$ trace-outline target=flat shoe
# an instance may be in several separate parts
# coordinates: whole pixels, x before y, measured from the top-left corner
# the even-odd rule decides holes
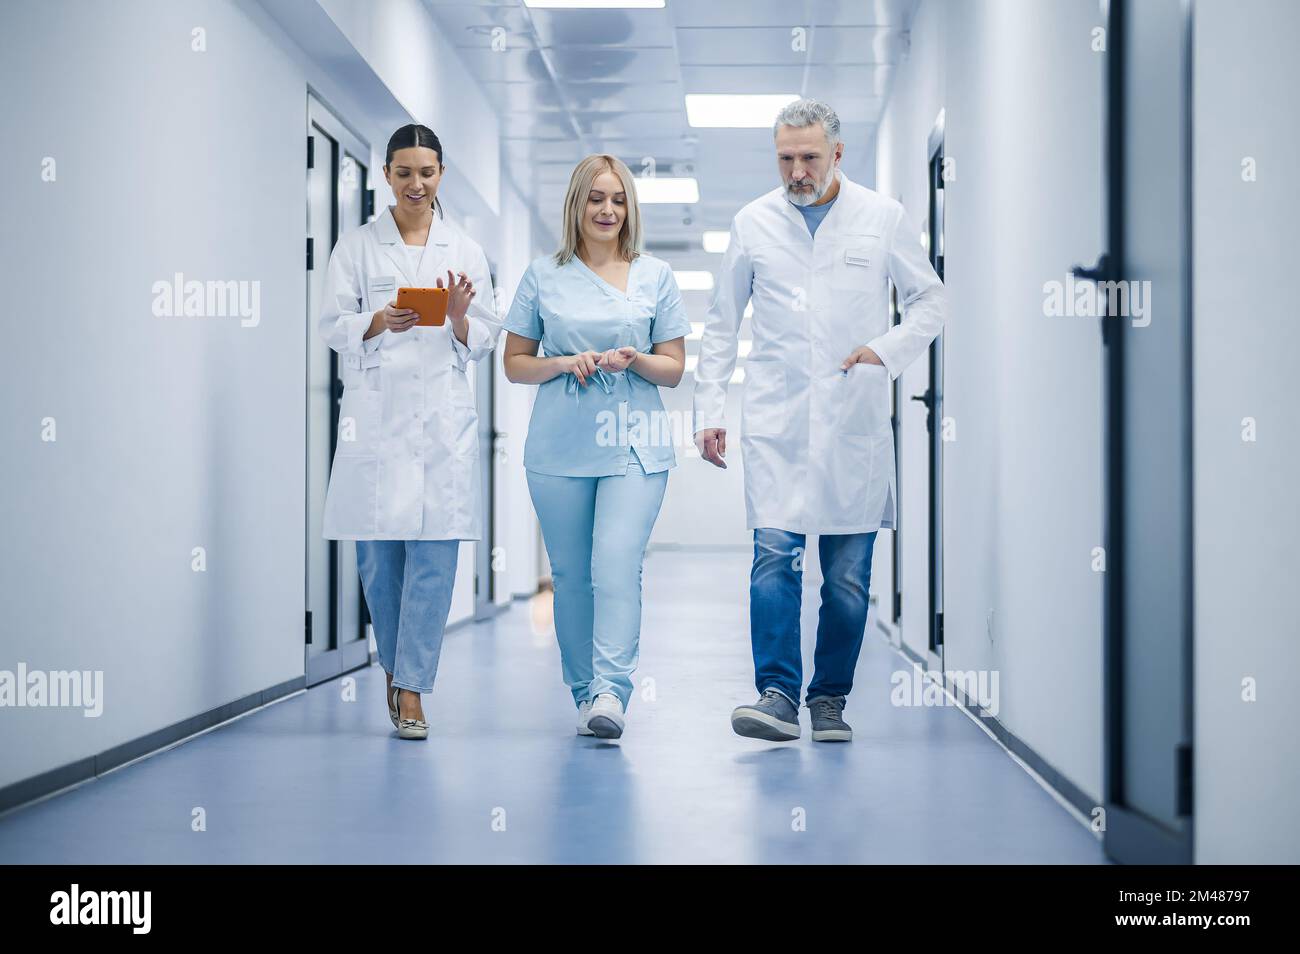
[[[423,720],[403,719],[399,719],[398,732],[399,738],[404,739],[422,740],[427,739],[428,733],[428,729],[427,722]]]

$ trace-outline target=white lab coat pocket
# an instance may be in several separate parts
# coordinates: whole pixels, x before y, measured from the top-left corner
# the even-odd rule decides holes
[[[366,310],[373,313],[382,309],[396,298],[397,283],[395,276],[373,276],[368,279],[366,285]]]
[[[851,436],[877,436],[887,427],[889,414],[889,373],[885,366],[860,362],[851,366],[842,377],[842,399],[840,403],[841,433]]]
[[[741,426],[742,437],[776,436],[782,433],[789,411],[784,368],[777,361],[750,361],[746,364]]]
[[[377,390],[379,386],[379,375],[383,360],[381,351],[375,350],[361,354],[347,353],[340,355],[340,361],[342,368],[342,377],[345,387],[345,394],[353,390]]]
[[[382,391],[346,387],[340,409],[336,455],[336,473],[338,458],[374,457],[378,452],[380,441]]]

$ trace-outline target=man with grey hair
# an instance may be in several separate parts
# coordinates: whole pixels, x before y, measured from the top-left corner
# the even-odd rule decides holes
[[[773,131],[781,186],[745,206],[734,218],[707,319],[696,371],[695,440],[705,461],[726,468],[725,397],[737,359],[739,326],[747,304],[752,303],[752,347],[746,362],[741,429],[748,528],[755,533],[750,592],[750,626],[758,701],[733,711],[732,729],[743,736],[782,741],[800,737],[802,561],[807,534],[817,534],[823,580],[813,676],[806,695],[814,741],[850,741],[852,733],[843,716],[865,630],[872,551],[878,529],[895,527],[894,457],[889,383],[923,352],[941,330],[946,312],[946,294],[901,204],[847,179],[839,168],[844,149],[837,114],[824,103],[802,99],[782,109]],[[893,282],[903,309],[902,322],[890,327],[889,282]]]

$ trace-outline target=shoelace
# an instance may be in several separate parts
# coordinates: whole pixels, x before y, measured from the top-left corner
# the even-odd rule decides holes
[[[836,700],[828,698],[816,700],[813,707],[814,715],[819,718],[833,720],[839,720],[843,705]]]

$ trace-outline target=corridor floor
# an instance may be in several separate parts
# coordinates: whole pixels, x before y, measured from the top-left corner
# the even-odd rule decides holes
[[[624,863],[1106,863],[1098,840],[962,713],[952,707],[897,707],[890,704],[890,675],[907,666],[870,623],[846,717],[856,732],[851,744],[820,744],[810,741],[807,709],[801,710],[804,738],[785,745],[742,739],[730,732],[729,711],[754,697],[747,631],[747,554],[658,551],[647,558],[641,659],[625,737],[617,744],[578,736],[543,602],[518,601],[493,621],[456,628],[446,637],[436,691],[424,702],[431,729],[428,742],[398,741],[387,717],[378,665],[355,673],[357,701],[346,701],[342,680],[316,686],[137,763],[0,818],[0,863]],[[817,579],[805,580],[805,666],[811,657]],[[207,830],[192,831],[194,809],[202,808]]]

